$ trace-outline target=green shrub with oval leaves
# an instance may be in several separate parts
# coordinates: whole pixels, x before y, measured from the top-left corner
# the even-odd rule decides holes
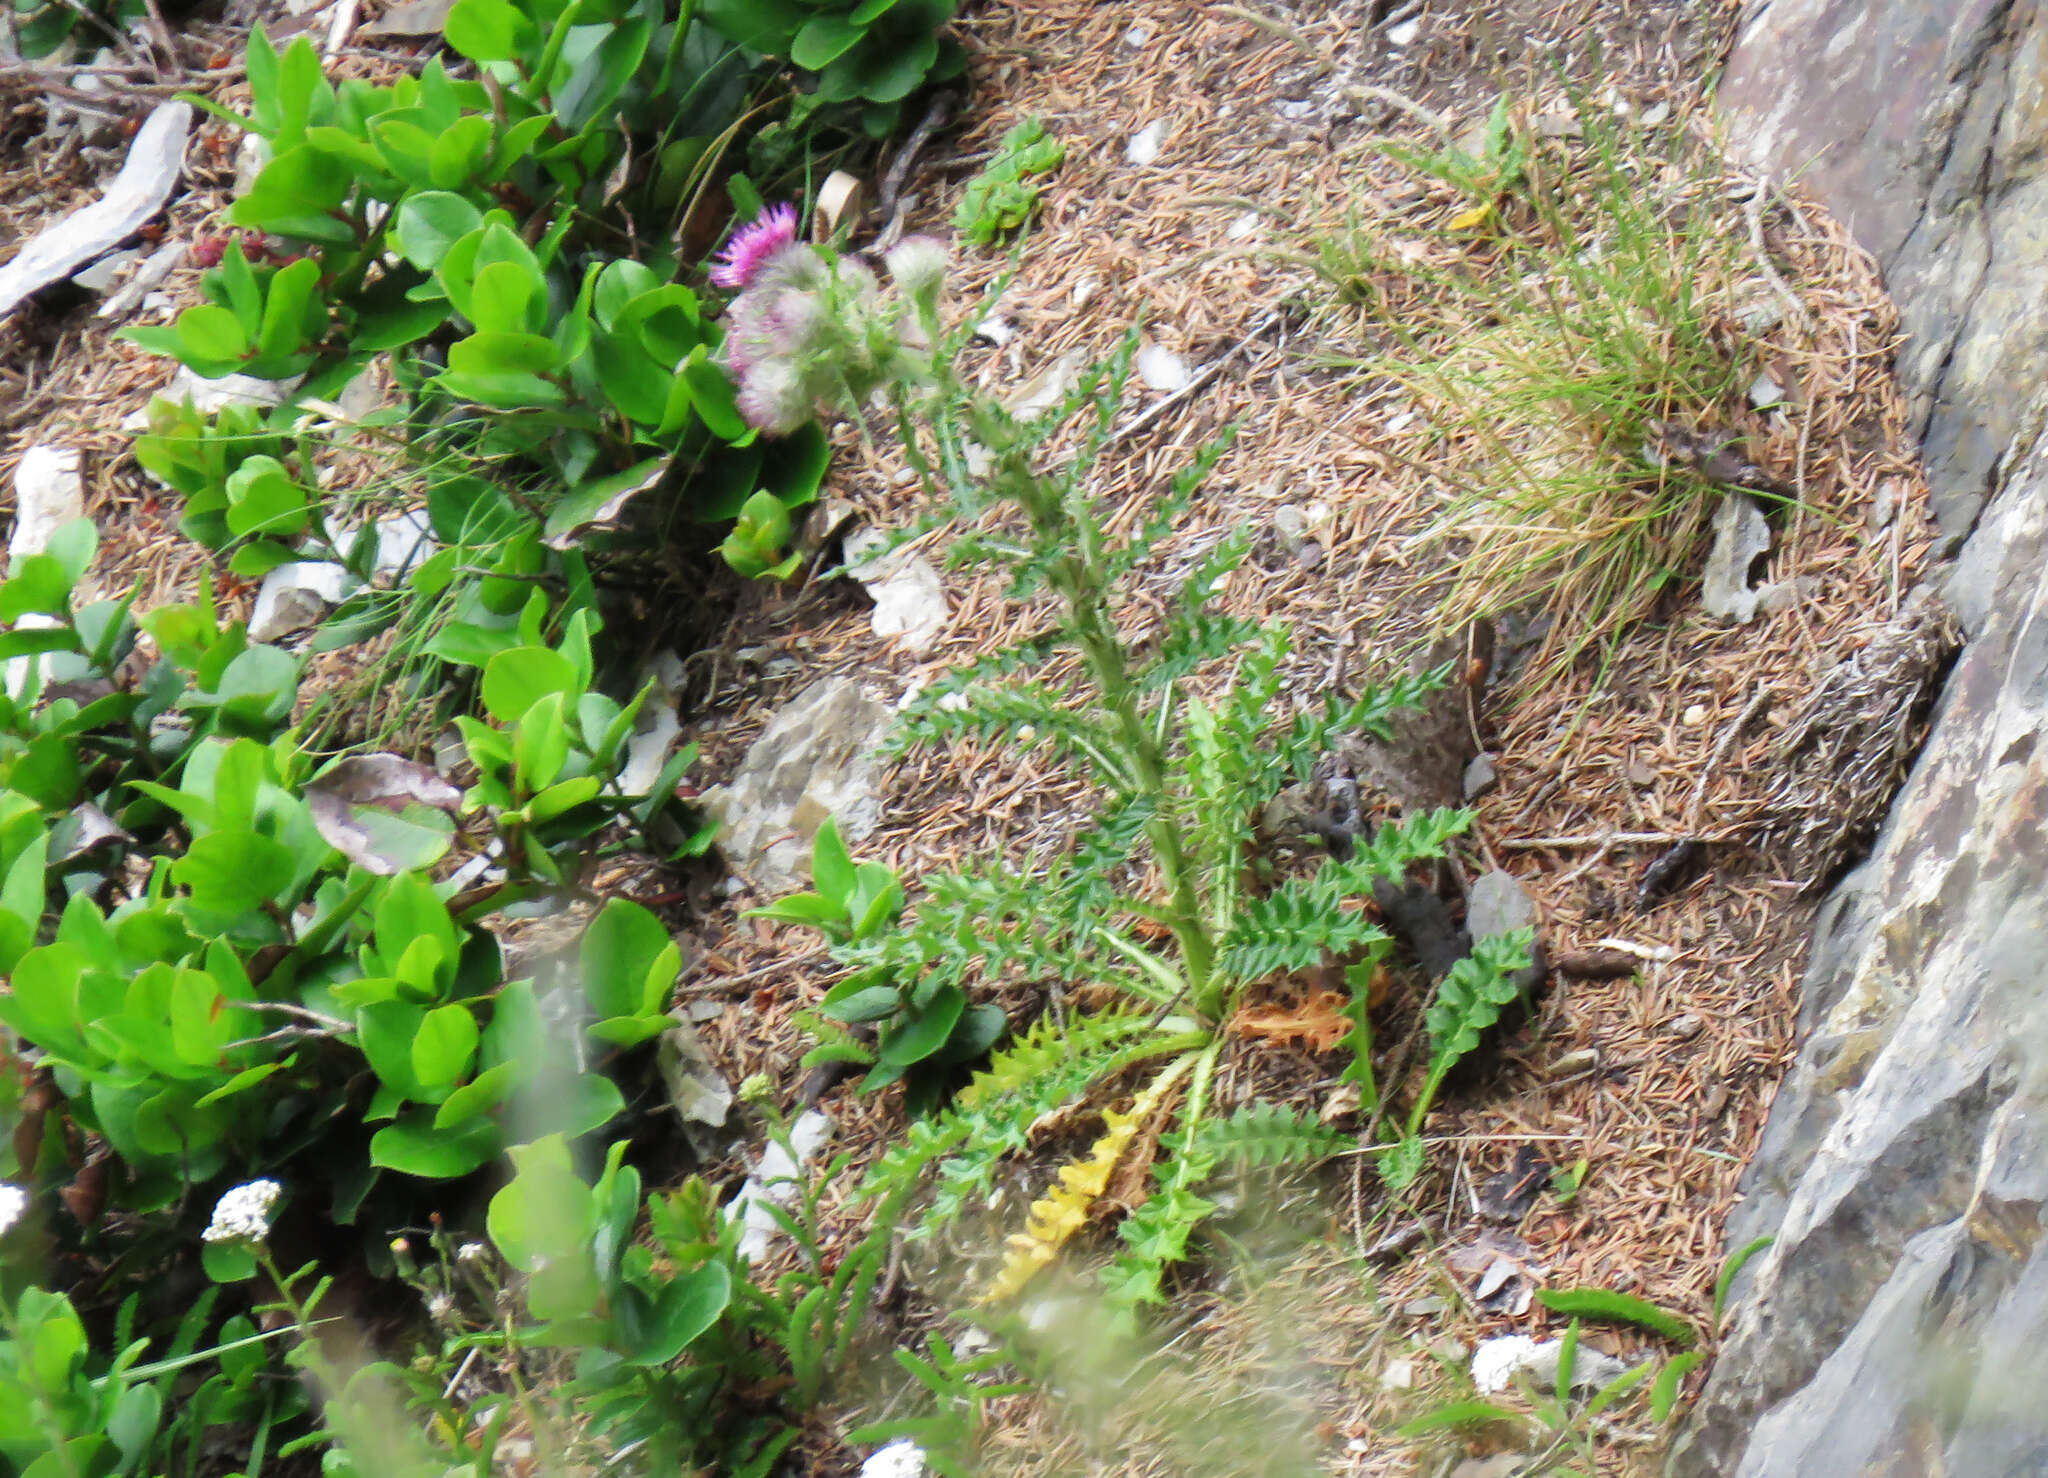
[[[212,378],[233,372],[304,381],[264,429],[288,428],[300,401],[330,398],[378,354],[403,348],[395,377],[413,403],[402,428],[430,463],[469,458],[483,475],[520,486],[523,505],[558,543],[583,533],[599,509],[615,520],[629,497],[660,487],[693,519],[725,521],[762,488],[790,508],[814,498],[823,470],[823,438],[813,426],[798,434],[807,456],[763,458],[715,358],[722,332],[677,275],[691,267],[668,243],[696,209],[748,106],[748,65],[734,47],[690,13],[672,14],[656,0],[460,0],[448,17],[448,41],[481,69],[478,80],[452,78],[438,59],[388,85],[328,80],[304,37],[279,53],[259,29],[249,42],[250,116],[222,114],[261,138],[269,157],[227,219],[246,232],[201,279],[205,299],[168,326],[125,330],[126,337]],[[251,578],[290,555],[287,539],[318,530],[316,486],[308,475],[217,466],[218,456],[164,470],[166,430],[155,427],[152,468],[188,498],[187,523],[214,548],[234,543],[239,573]],[[332,618],[336,639],[358,640],[404,617],[398,602],[365,600]],[[618,255],[618,229],[665,218],[669,229],[635,254]],[[235,426],[220,439],[249,441],[251,428]],[[643,164],[619,175],[620,157]]]
[[[603,826],[663,820],[690,752],[671,758],[648,795],[619,792],[624,743],[646,694],[625,705],[592,690],[591,617],[579,612],[555,647],[539,645],[543,603],[529,600],[525,637],[487,665],[482,688],[493,719],[469,731],[480,753],[501,745],[510,767],[502,782],[486,768],[467,797],[428,767],[395,755],[354,756],[319,765],[287,730],[299,676],[297,659],[222,621],[208,598],[142,617],[162,656],[132,689],[115,680],[135,632],[125,601],[72,609],[72,590],[93,556],[90,524],[62,528],[45,553],[16,560],[0,592],[0,611],[50,623],[0,634],[0,654],[25,663],[0,712],[0,971],[11,977],[0,1020],[40,1056],[77,1128],[100,1136],[119,1159],[116,1199],[133,1211],[160,1207],[222,1174],[268,1172],[369,1130],[361,1166],[338,1176],[334,1215],[348,1221],[382,1170],[443,1179],[479,1169],[537,1120],[514,1099],[542,1087],[557,1131],[583,1134],[617,1115],[622,1099],[603,1073],[564,1069],[550,1043],[535,982],[507,979],[488,915],[574,877],[576,852]],[[680,956],[659,922],[637,905],[615,900],[595,914],[575,968],[551,986],[579,1000],[595,1058],[644,1043],[660,1031]],[[507,880],[465,900],[430,879],[465,811],[485,816],[515,867]]]
[[[928,84],[950,81],[964,71],[965,53],[943,30],[954,16],[954,0],[702,0],[703,19],[739,45],[768,56],[782,58],[815,77],[810,106],[841,105],[856,108],[869,132],[879,137],[897,126],[903,101]]]

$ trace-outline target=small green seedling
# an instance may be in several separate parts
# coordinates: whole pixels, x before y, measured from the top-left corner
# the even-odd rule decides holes
[[[1033,117],[1008,130],[990,163],[968,185],[954,216],[954,225],[971,243],[986,244],[1026,223],[1036,210],[1042,186],[1028,177],[1047,174],[1065,159],[1065,143],[1047,134],[1041,121]]]

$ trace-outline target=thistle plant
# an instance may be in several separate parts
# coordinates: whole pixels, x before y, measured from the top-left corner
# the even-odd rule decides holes
[[[1152,547],[1169,535],[1230,438],[1206,445],[1127,536],[1116,536],[1089,489],[1089,474],[1108,445],[1135,349],[1135,334],[1045,417],[1023,421],[966,385],[953,366],[964,335],[941,324],[941,262],[932,243],[907,241],[889,255],[890,291],[864,265],[788,241],[760,263],[733,309],[732,352],[748,410],[767,430],[818,403],[869,425],[886,413],[930,503],[919,527],[956,522],[952,559],[1008,569],[1014,598],[1049,590],[1058,608],[1049,633],[951,671],[906,707],[900,747],[973,736],[1025,748],[1044,746],[1094,784],[1098,809],[1061,856],[1031,875],[996,855],[924,879],[924,892],[884,929],[838,931],[832,950],[861,977],[890,982],[901,1000],[882,1037],[899,1040],[934,1015],[960,1016],[968,988],[1007,977],[1067,983],[1083,1009],[1043,1018],[1001,1050],[946,1111],[923,1121],[870,1172],[869,1191],[892,1197],[936,1165],[936,1192],[921,1225],[927,1231],[957,1215],[1042,1117],[1140,1064],[1150,1065],[1123,1110],[1105,1107],[1103,1134],[1035,1206],[986,1299],[1014,1295],[1084,1223],[1113,1178],[1128,1187],[1146,1156],[1154,1193],[1122,1226],[1124,1249],[1106,1280],[1112,1303],[1126,1311],[1161,1301],[1160,1278],[1212,1207],[1196,1189],[1231,1158],[1318,1159],[1334,1147],[1330,1131],[1280,1111],[1217,1118],[1211,1102],[1225,1027],[1252,989],[1334,960],[1362,981],[1390,942],[1365,911],[1372,882],[1439,856],[1471,814],[1445,809],[1387,824],[1351,852],[1261,890],[1252,886],[1255,817],[1285,786],[1302,781],[1339,731],[1384,734],[1389,717],[1447,680],[1447,672],[1396,677],[1276,721],[1286,707],[1287,628],[1216,611],[1213,597],[1249,550],[1242,534],[1217,540],[1185,579],[1161,631],[1129,634],[1116,618]],[[1368,1081],[1370,1036],[1360,987],[1349,1042]],[[1056,432],[1078,419],[1078,440],[1063,461],[1044,456]]]

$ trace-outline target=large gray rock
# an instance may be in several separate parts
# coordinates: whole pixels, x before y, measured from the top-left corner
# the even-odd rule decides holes
[[[813,835],[827,817],[835,818],[843,839],[854,844],[871,834],[880,820],[879,784],[885,761],[876,751],[893,722],[893,709],[854,680],[834,677],[813,682],[776,714],[750,749],[729,785],[707,792],[704,804],[721,822],[719,849],[762,891],[772,897],[805,886]]]
[[[1802,994],[1802,1049],[1780,1092],[1728,1234],[1731,1248],[1768,1234],[1778,1240],[1749,1267],[1735,1322],[1673,1470],[1681,1474],[1795,1475],[1944,1472],[1976,1478],[2048,1472],[2048,1408],[2012,1398],[2013,1351],[2048,1346],[2048,1250],[2040,1244],[2048,1175],[2048,843],[2048,459],[2037,453],[2018,471],[1967,550],[1977,578],[1986,582],[1992,612],[1952,673],[1932,735],[1869,860],[1829,899]]]
[[[2040,1351],[2048,1346],[2048,1136],[2048,570],[2048,444],[2040,438],[2048,345],[2048,17],[2039,6],[1976,0],[1938,7],[1898,0],[1768,0],[1749,6],[1721,95],[1736,139],[1779,179],[1792,174],[1846,219],[1885,269],[1909,337],[1899,363],[1923,420],[1929,476],[1944,527],[1957,536],[1977,526],[1942,586],[1969,640],[1943,691],[1931,736],[1865,863],[1826,902],[1802,997],[1802,1046],[1781,1090],[1727,1237],[1731,1249],[1775,1235],[1738,1284],[1735,1319],[1670,1467],[1681,1478],[1937,1474],[1990,1478],[2048,1473],[2048,1408],[2037,1396]]]
[[[1719,95],[1740,150],[1781,180],[1792,176],[1847,223],[1884,269],[1909,340],[1898,366],[1916,405],[1937,516],[1950,535],[1966,534],[2007,465],[2040,425],[2041,368],[2048,363],[2048,97],[2043,90],[2048,24],[2038,6],[2005,0],[1960,0],[1943,5],[1897,0],[1749,0]]]

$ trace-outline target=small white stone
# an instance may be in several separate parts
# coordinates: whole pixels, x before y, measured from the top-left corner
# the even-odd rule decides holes
[[[1681,723],[1689,727],[1695,727],[1703,723],[1707,716],[1707,711],[1704,705],[1695,703],[1684,709],[1681,715]]]
[[[1260,215],[1254,211],[1246,211],[1235,217],[1226,228],[1225,235],[1230,240],[1242,240],[1257,230],[1260,224]]]
[[[1190,370],[1180,356],[1160,345],[1150,344],[1141,349],[1136,356],[1136,368],[1142,382],[1149,388],[1164,392],[1174,392],[1186,387],[1191,378]]]
[[[1783,388],[1766,372],[1759,375],[1749,388],[1747,397],[1756,409],[1766,409],[1783,404],[1786,398]]]
[[[250,641],[269,643],[318,623],[332,609],[361,587],[359,581],[342,565],[329,562],[291,562],[267,571],[260,584],[246,630]]]
[[[1397,48],[1404,48],[1412,44],[1420,34],[1421,22],[1419,18],[1412,18],[1386,30],[1385,35],[1387,42]]]
[[[127,249],[113,252],[71,276],[71,282],[82,289],[104,295],[112,291],[123,273],[143,258],[140,249]]]
[[[1134,24],[1127,29],[1122,38],[1123,45],[1132,49],[1142,49],[1151,41],[1153,33],[1151,27],[1143,24]]]
[[[928,1468],[924,1452],[910,1438],[899,1438],[874,1452],[864,1461],[860,1470],[860,1478],[921,1478]]]
[[[751,1262],[762,1258],[781,1228],[765,1204],[769,1201],[785,1206],[793,1201],[797,1191],[796,1178],[822,1147],[834,1127],[831,1119],[819,1111],[809,1110],[792,1124],[789,1136],[791,1155],[780,1143],[770,1142],[755,1172],[726,1209],[726,1218],[741,1218],[744,1228],[738,1247],[740,1256]]]
[[[57,529],[84,516],[83,491],[78,450],[39,444],[28,448],[21,456],[13,481],[16,498],[16,521],[8,546],[11,557],[20,558],[42,552]]]
[[[272,154],[270,142],[259,134],[245,133],[236,149],[235,166],[234,194],[239,197],[249,192],[257,177],[270,161]]]
[[[1641,127],[1654,128],[1664,123],[1671,115],[1671,104],[1667,101],[1661,101],[1643,110],[1637,121]]]
[[[874,600],[870,626],[877,637],[900,638],[905,650],[915,654],[929,650],[950,619],[950,608],[938,570],[921,554],[901,549],[888,553],[875,552],[889,540],[881,530],[862,529],[845,540],[846,568]]]
[[[424,510],[413,510],[380,520],[376,524],[377,548],[373,564],[374,573],[379,576],[395,576],[415,568],[436,548],[429,519]]]
[[[680,735],[680,727],[672,703],[655,700],[644,706],[634,731],[625,741],[626,760],[615,781],[617,792],[624,796],[649,796],[669,758],[674,742]]]
[[[1152,165],[1158,158],[1171,127],[1169,120],[1159,119],[1149,124],[1128,139],[1125,150],[1125,158],[1128,163],[1142,167]]]
[[[182,405],[189,399],[195,410],[203,414],[211,414],[231,405],[269,407],[281,404],[299,382],[298,376],[285,380],[268,380],[237,374],[207,380],[182,365],[169,384],[158,394],[175,404]],[[124,430],[147,430],[148,415],[145,409],[132,413],[121,425]]]
[[[1473,1382],[1481,1394],[1493,1394],[1508,1389],[1517,1373],[1526,1373],[1538,1389],[1555,1389],[1563,1340],[1538,1341],[1526,1335],[1509,1335],[1486,1340],[1473,1353],[1471,1367]],[[1625,1373],[1628,1367],[1614,1357],[1581,1342],[1575,1353],[1571,1383],[1573,1389],[1600,1388]]]
[[[1497,1393],[1507,1388],[1516,1372],[1529,1364],[1538,1346],[1538,1341],[1524,1335],[1510,1335],[1487,1340],[1478,1347],[1472,1356],[1471,1374],[1477,1390],[1483,1394]]]
[[[115,291],[107,297],[95,314],[101,318],[118,318],[132,312],[184,258],[187,248],[185,242],[169,242],[158,249]]]
[[[1313,115],[1317,105],[1311,100],[1301,100],[1285,100],[1277,103],[1277,110],[1283,118],[1296,121],[1305,119]]]
[[[1408,1390],[1414,1386],[1414,1370],[1413,1361],[1406,1359],[1398,1359],[1389,1362],[1382,1372],[1380,1382],[1383,1388],[1390,1390]]]
[[[1100,280],[1092,274],[1086,274],[1077,279],[1069,291],[1069,299],[1072,306],[1078,309],[1086,306],[1101,286]]]

